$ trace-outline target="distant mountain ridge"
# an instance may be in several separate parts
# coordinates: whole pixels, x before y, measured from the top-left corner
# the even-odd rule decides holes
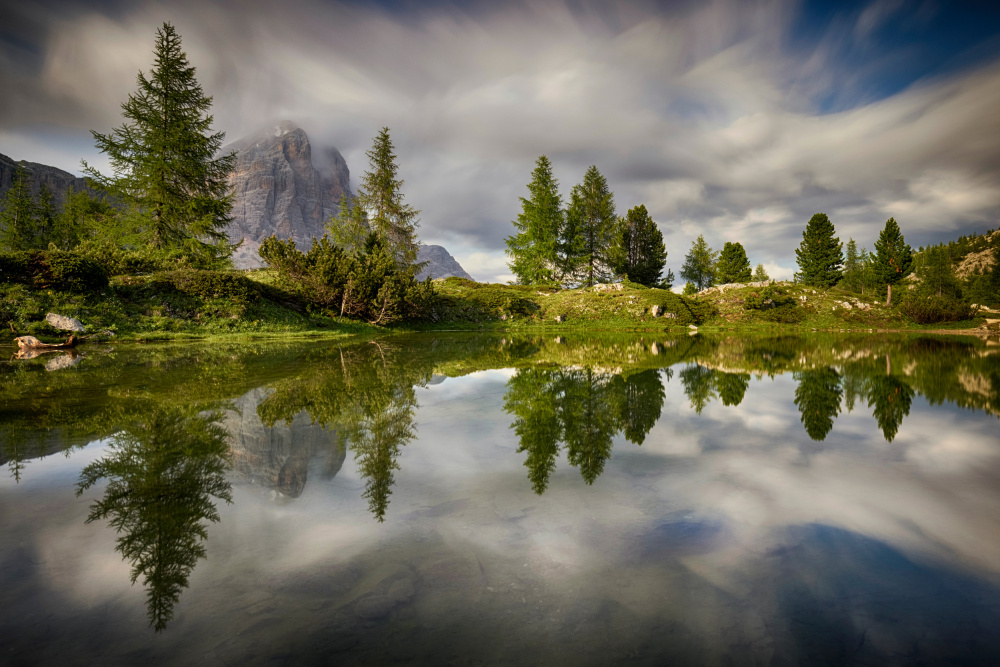
[[[56,202],[61,204],[70,186],[79,191],[87,188],[86,180],[58,168],[38,163],[25,161],[23,166],[31,178],[33,194],[37,195],[42,185],[46,185],[52,193]],[[12,187],[14,172],[20,162],[0,153],[0,196]]]

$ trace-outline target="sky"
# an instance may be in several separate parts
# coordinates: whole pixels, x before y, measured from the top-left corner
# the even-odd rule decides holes
[[[743,243],[753,264],[762,263],[773,278],[789,278],[796,269],[794,252],[808,219],[816,212],[828,213],[841,239],[869,248],[891,215],[914,247],[1000,227],[1000,3],[887,0],[868,2],[719,1],[629,2],[570,0],[511,2],[211,1],[0,1],[0,153],[80,173],[81,158],[108,172],[106,159],[95,149],[90,131],[106,132],[122,123],[120,106],[135,89],[136,73],[150,70],[155,29],[166,20],[174,24],[205,93],[214,96],[214,126],[232,140],[284,118],[305,128],[315,148],[337,146],[351,169],[354,187],[368,165],[364,153],[381,127],[391,128],[407,202],[420,210],[420,240],[445,246],[478,280],[509,280],[504,249],[538,156],[551,158],[564,200],[592,163],[607,177],[620,215],[643,203],[664,234],[670,268],[677,274],[692,242],[701,233],[715,250],[729,240]]]

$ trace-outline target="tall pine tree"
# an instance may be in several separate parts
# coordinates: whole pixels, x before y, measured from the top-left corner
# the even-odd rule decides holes
[[[569,208],[566,212],[566,222],[562,231],[560,244],[564,268],[579,274],[579,282],[589,287],[597,282],[606,282],[612,277],[607,254],[614,236],[616,220],[614,198],[605,178],[595,165],[591,165],[585,174],[583,182],[572,189]]]
[[[894,218],[889,218],[874,245],[875,249],[873,266],[876,278],[882,284],[887,285],[887,293],[886,306],[891,305],[892,285],[906,277],[912,270],[914,261],[911,248],[906,243],[899,227]]]
[[[419,212],[409,205],[404,203],[401,189],[404,181],[398,178],[399,171],[388,127],[382,127],[371,148],[366,154],[370,162],[369,170],[365,172],[360,188],[348,210],[347,218],[356,230],[360,230],[362,217],[370,229],[385,240],[400,267],[416,263],[417,251],[416,231]]]
[[[835,235],[834,226],[825,213],[816,213],[809,221],[803,233],[803,239],[796,251],[796,257],[800,270],[798,277],[804,284],[817,287],[829,287],[834,285],[841,279],[843,262],[842,245]]]
[[[195,72],[181,48],[181,39],[171,24],[165,23],[157,30],[154,51],[154,66],[148,77],[140,71],[137,78],[138,89],[122,106],[125,123],[107,134],[92,132],[98,149],[109,156],[114,175],[106,176],[84,162],[84,171],[112,198],[128,207],[130,214],[125,219],[131,220],[140,239],[158,248],[187,247],[216,257],[228,254],[223,227],[229,222],[232,205],[227,180],[235,159],[235,154],[215,157],[225,137],[223,132],[211,133],[212,116],[207,113],[213,103],[195,79]]]
[[[12,177],[12,185],[0,201],[0,250],[24,250],[34,248],[38,234],[38,207],[32,192],[32,181],[30,173],[26,171],[22,162],[15,167]]]
[[[528,188],[529,198],[521,197],[522,211],[513,223],[517,233],[506,238],[506,253],[511,259],[508,265],[520,285],[552,281],[556,278],[556,270],[560,263],[558,252],[560,230],[563,226],[564,214],[561,207],[561,198],[558,192],[558,181],[552,176],[552,165],[546,155],[538,157]]]
[[[749,282],[752,278],[752,271],[744,248],[740,242],[726,242],[715,267],[716,281],[721,284]]]
[[[660,277],[665,265],[667,254],[661,232],[643,204],[629,210],[626,217],[620,219],[615,237],[608,254],[611,266],[618,275],[627,277],[630,281],[652,287],[660,283]]]

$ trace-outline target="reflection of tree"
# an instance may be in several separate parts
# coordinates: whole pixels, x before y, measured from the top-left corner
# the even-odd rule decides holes
[[[611,453],[614,435],[623,432],[629,441],[640,445],[661,414],[664,391],[658,370],[647,370],[625,378],[597,372],[592,369],[552,369],[522,368],[508,381],[504,409],[515,417],[512,427],[520,440],[519,452],[527,453],[525,462],[533,488],[540,495],[546,490],[561,445],[565,445],[569,462],[578,468],[584,480],[590,485],[600,476]]]
[[[714,380],[716,372],[710,368],[699,365],[690,365],[680,371],[680,378],[685,392],[696,412],[700,414],[712,398],[716,397]]]
[[[430,378],[433,366],[428,359],[415,354],[419,349],[404,350],[389,343],[373,343],[344,350],[336,350],[308,373],[276,384],[270,396],[258,406],[258,413],[266,425],[272,426],[279,420],[289,421],[303,409],[318,425],[336,430],[353,452],[366,485],[363,497],[367,499],[370,510],[378,521],[384,521],[401,449],[415,437],[414,417],[417,404],[415,386],[425,385]]]
[[[660,416],[665,395],[665,390],[658,370],[648,370],[628,376],[624,381],[624,387],[618,390],[624,393],[619,409],[619,414],[623,427],[624,435],[628,441],[641,446],[646,436]],[[663,371],[669,381],[673,370],[668,368]],[[615,378],[616,384],[621,382],[620,376]]]
[[[834,418],[839,414],[842,392],[840,384],[840,376],[831,367],[822,369],[803,371],[794,375],[799,384],[795,392],[795,403],[801,414],[801,420],[807,433],[813,440],[823,441],[832,428]]]
[[[893,375],[877,375],[870,380],[868,396],[869,405],[873,407],[873,414],[886,440],[890,442],[894,439],[904,417],[908,415],[914,394],[913,388]]]
[[[84,468],[77,489],[78,496],[102,479],[109,479],[103,498],[93,503],[87,522],[105,519],[119,532],[116,548],[131,565],[132,584],[141,577],[147,589],[148,622],[158,631],[163,630],[173,615],[173,609],[197,561],[207,555],[202,542],[207,538],[206,521],[219,522],[219,516],[212,497],[232,502],[231,487],[225,476],[227,445],[225,430],[217,423],[221,415],[186,417],[177,409],[157,409],[123,427],[115,436],[108,455]]]
[[[512,426],[519,439],[518,452],[527,452],[525,464],[529,471],[529,478],[536,493],[540,495],[547,489],[549,477],[555,469],[562,429],[558,419],[559,393],[555,383],[557,371],[530,368],[520,370],[511,377],[507,384],[504,407],[505,411],[516,416]]]
[[[579,469],[584,480],[590,485],[599,477],[612,450],[612,440],[617,430],[616,409],[620,396],[611,397],[609,378],[588,369],[563,372],[560,377],[563,394],[560,413],[564,439],[567,445],[568,461]]]
[[[742,401],[749,385],[750,377],[749,373],[729,373],[717,371],[715,381],[720,398],[725,406],[738,406]]]

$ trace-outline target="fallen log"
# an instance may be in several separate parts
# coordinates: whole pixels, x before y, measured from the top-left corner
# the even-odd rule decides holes
[[[44,343],[32,336],[26,336],[16,337],[14,340],[18,343],[19,349],[36,349],[40,350],[49,349],[59,349],[74,348],[80,340],[74,335],[70,335],[66,342],[54,344]]]

